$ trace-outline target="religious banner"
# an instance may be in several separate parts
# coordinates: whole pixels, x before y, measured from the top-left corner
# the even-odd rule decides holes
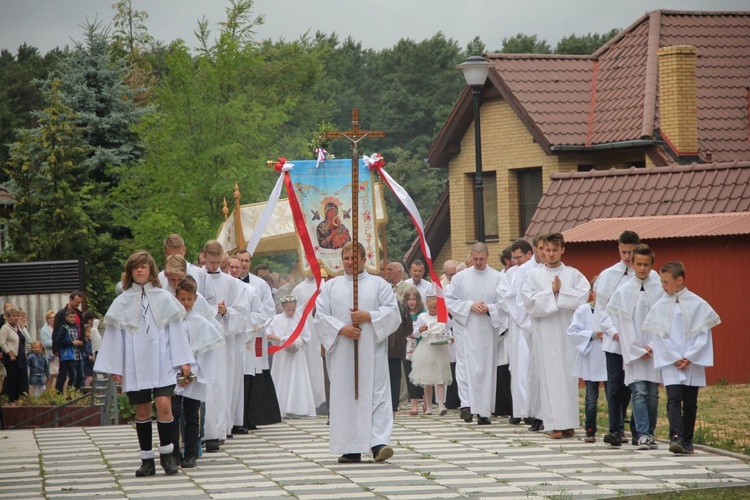
[[[349,158],[321,161],[311,160],[293,161],[294,168],[289,172],[319,264],[330,276],[341,275],[344,271],[341,256],[341,248],[352,239],[352,162]],[[372,174],[363,161],[359,160],[359,183],[358,187],[359,225],[358,240],[366,250],[365,268],[372,273],[378,273],[377,254],[378,243],[376,225],[376,200]],[[305,273],[309,272],[309,266],[304,254],[304,249],[300,248],[302,269]]]

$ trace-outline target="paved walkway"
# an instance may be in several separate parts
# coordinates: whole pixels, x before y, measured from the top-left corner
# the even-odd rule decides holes
[[[301,499],[366,498],[410,499],[467,497],[478,498],[524,498],[535,495],[556,498],[600,498],[690,488],[750,485],[750,465],[740,458],[697,450],[694,455],[674,456],[663,443],[658,450],[638,451],[628,444],[618,449],[602,443],[585,444],[581,437],[555,441],[542,434],[495,420],[490,427],[465,424],[454,410],[445,416],[397,416],[392,440],[396,455],[386,463],[367,462],[340,466],[328,452],[328,429],[325,418],[289,420],[228,441],[220,453],[204,454],[197,467],[166,477],[157,464],[157,476],[137,479],[133,474],[138,465],[135,430],[130,426],[0,431],[0,498],[79,498],[96,495],[111,498],[264,498],[295,497]]]

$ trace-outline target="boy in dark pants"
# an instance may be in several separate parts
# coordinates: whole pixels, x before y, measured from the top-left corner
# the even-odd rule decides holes
[[[698,390],[706,385],[705,367],[714,365],[711,328],[721,323],[719,316],[706,301],[684,287],[685,269],[681,262],[672,261],[661,267],[662,286],[667,295],[657,302],[644,321],[643,329],[655,334],[654,353],[654,363],[661,371],[667,395],[667,412],[670,430],[670,452],[677,454],[693,453],[693,439],[697,410]]]
[[[83,342],[80,338],[80,334],[76,322],[76,313],[72,310],[67,310],[65,316],[65,324],[60,328],[57,343],[59,349],[61,366],[64,366],[68,377],[68,387],[73,387],[80,389],[84,382],[83,365]]]

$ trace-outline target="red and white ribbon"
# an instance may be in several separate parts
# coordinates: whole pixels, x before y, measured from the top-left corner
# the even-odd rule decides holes
[[[316,148],[315,152],[317,157],[315,168],[318,168],[320,164],[321,163],[325,161],[327,154],[328,154],[326,150],[321,147],[317,148]]]
[[[310,298],[294,331],[281,346],[269,346],[269,354],[273,354],[291,345],[300,335],[305,325],[308,316],[315,306],[315,301],[318,295],[322,280],[319,266],[312,243],[297,196],[294,190],[289,171],[293,169],[294,165],[287,162],[285,158],[279,158],[274,168],[280,175],[266,205],[250,238],[247,243],[247,250],[253,255],[258,244],[270,221],[281,194],[282,186],[286,187],[288,199],[294,222],[305,252],[305,256],[316,280],[316,290]]]
[[[441,282],[434,269],[430,249],[426,241],[424,233],[424,224],[417,208],[413,200],[406,190],[393,179],[384,169],[385,161],[379,153],[376,153],[371,156],[363,156],[363,160],[370,170],[376,170],[379,174],[384,182],[393,192],[402,204],[409,214],[417,230],[421,247],[429,272],[433,287],[433,291],[437,297],[438,303],[438,321],[442,323],[446,323],[448,319],[448,314],[446,306]]]

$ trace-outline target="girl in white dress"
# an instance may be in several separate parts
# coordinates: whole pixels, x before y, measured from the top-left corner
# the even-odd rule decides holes
[[[452,382],[449,344],[453,339],[447,332],[445,324],[438,322],[437,313],[437,296],[428,295],[426,302],[427,312],[420,314],[414,325],[413,335],[422,339],[417,346],[412,357],[412,371],[410,375],[411,382],[424,388],[424,414],[432,414],[431,405],[433,390],[433,384],[436,388],[436,398],[440,415],[445,415],[447,411],[444,406],[445,396],[445,387]]]
[[[314,399],[305,352],[301,348],[310,340],[310,331],[305,324],[297,339],[289,346],[275,354],[271,373],[276,390],[281,416],[288,418],[297,418],[301,416],[316,416]],[[300,321],[301,315],[296,312],[296,298],[292,296],[284,296],[280,301],[283,312],[275,316],[268,327],[267,336],[276,345],[282,345],[294,331]]]

